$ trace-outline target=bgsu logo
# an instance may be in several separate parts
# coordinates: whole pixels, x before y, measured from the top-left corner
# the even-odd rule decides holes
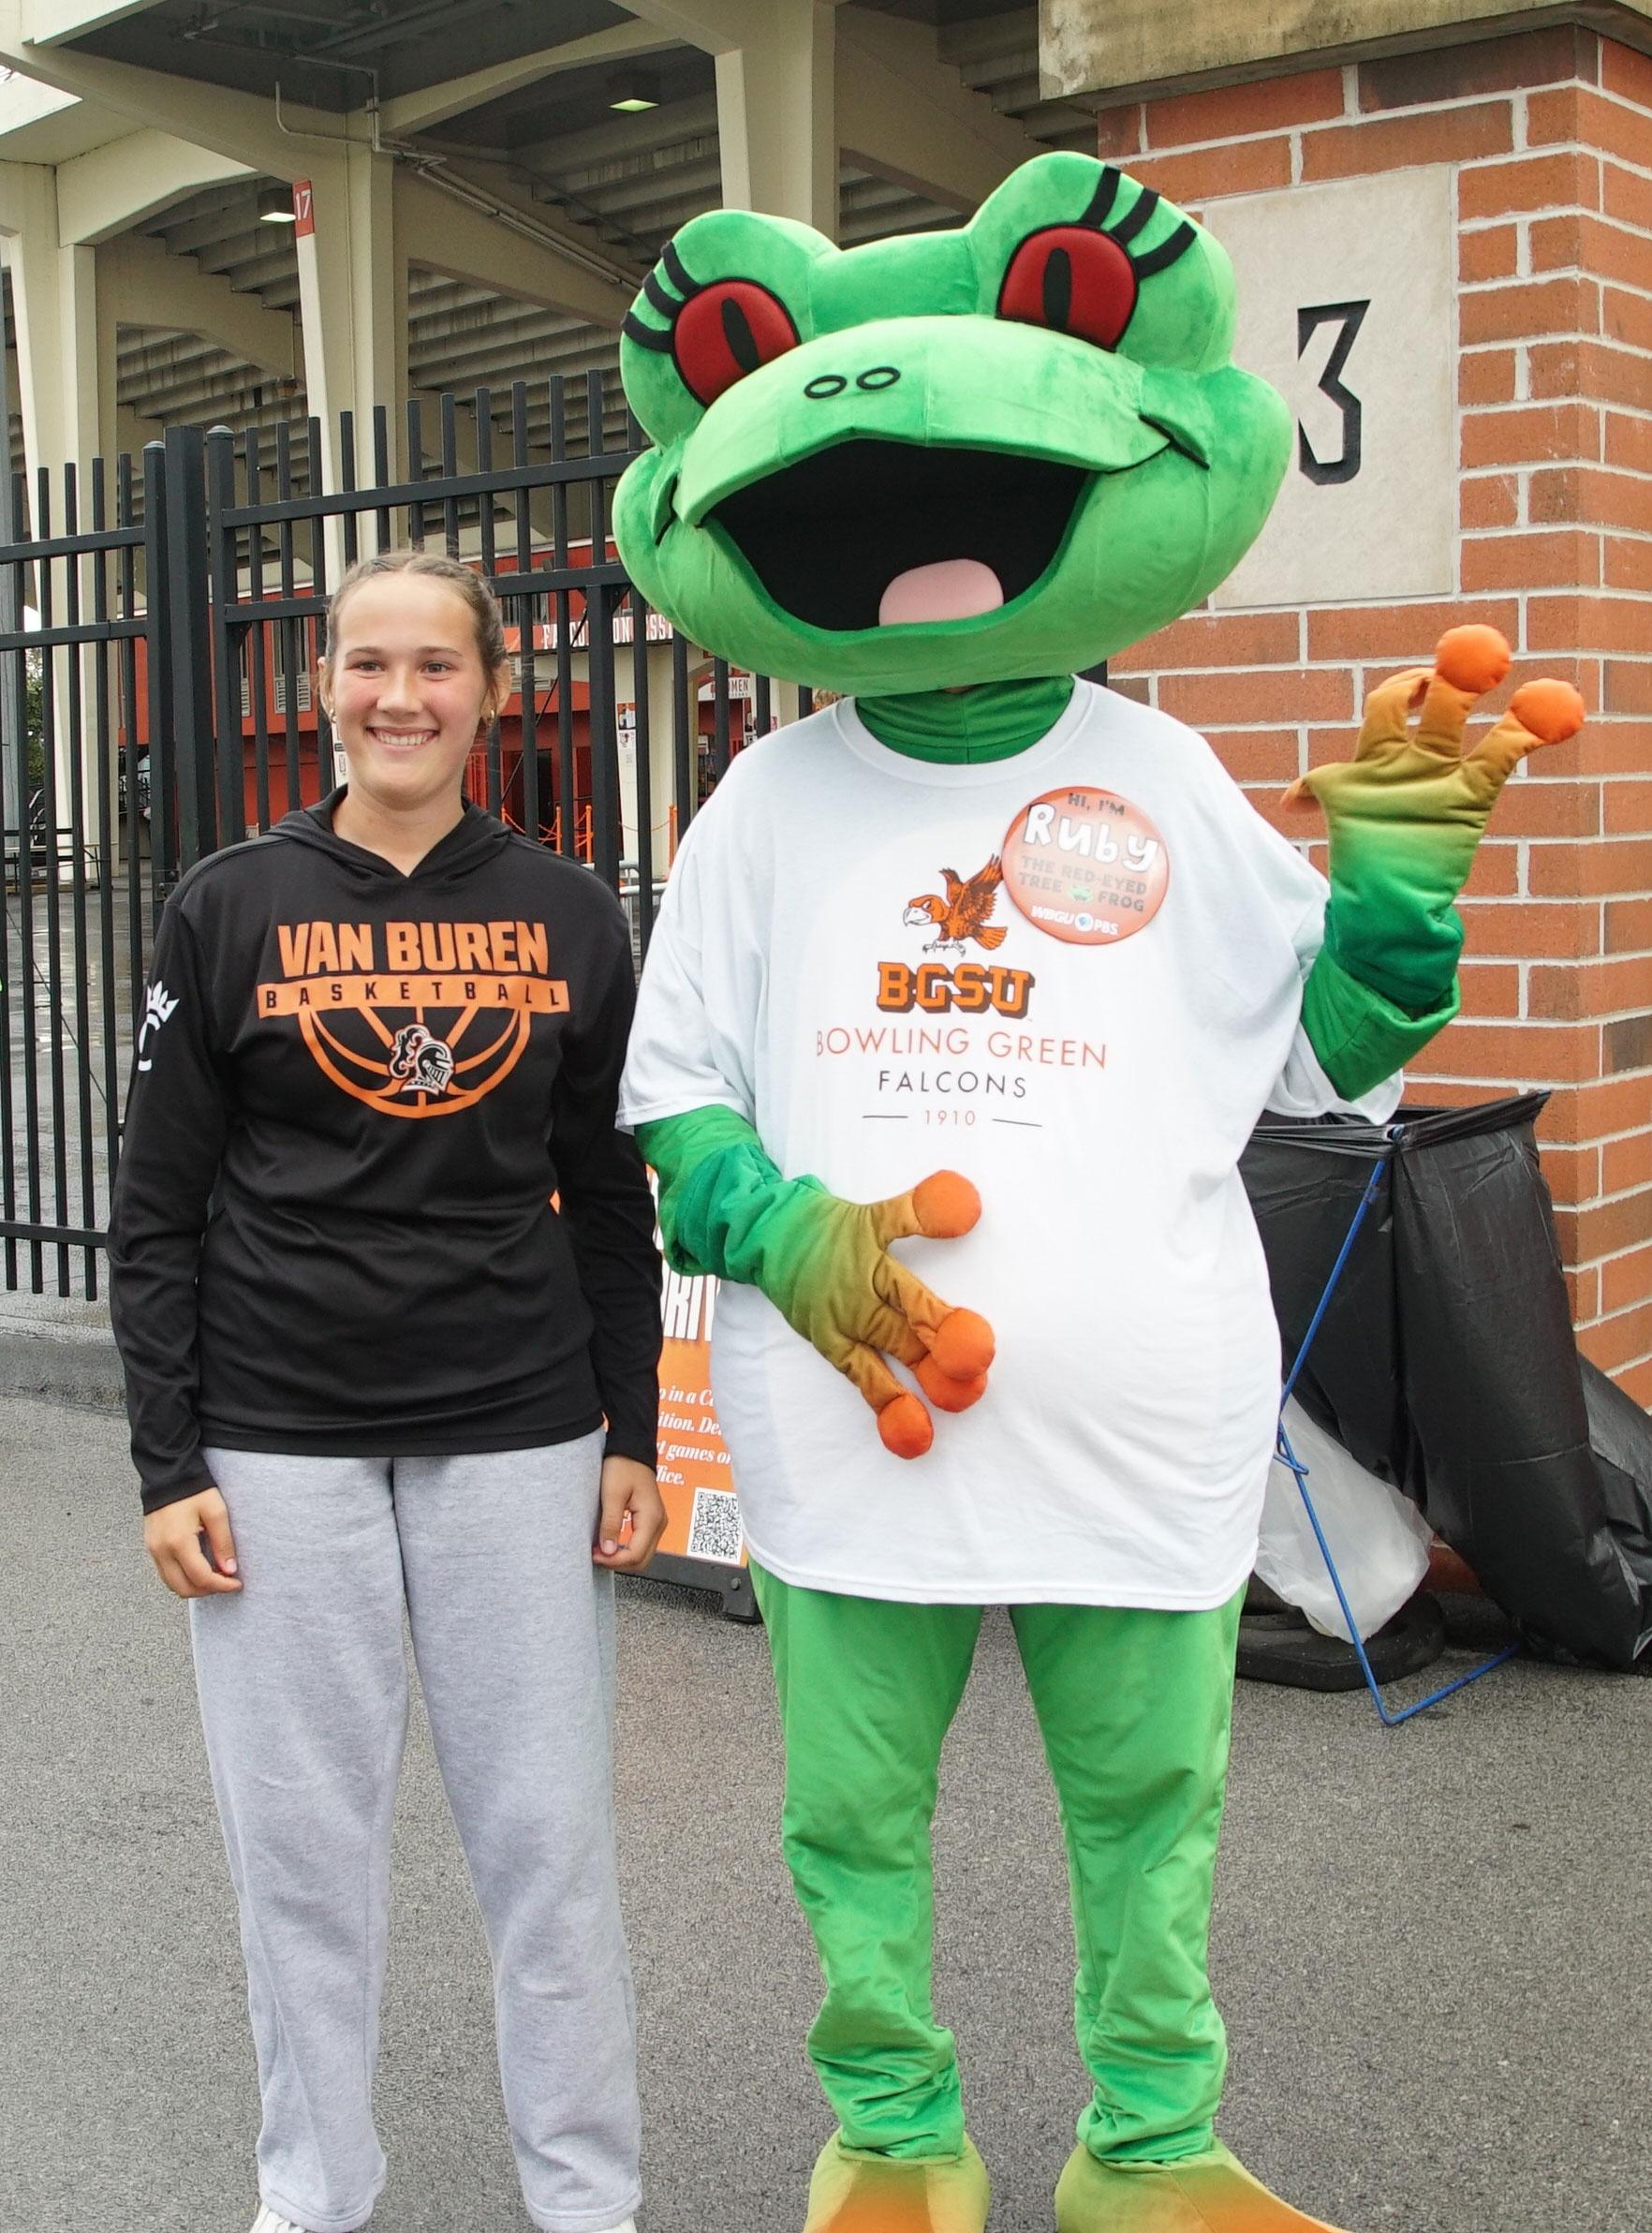
[[[878,1007],[882,1011],[980,1013],[991,1010],[1014,1018],[1025,1017],[1035,979],[1030,971],[960,959],[954,963],[888,961],[878,962]],[[923,894],[907,902],[902,920],[907,927],[932,926],[937,935],[923,947],[926,954],[965,954],[971,939],[991,953],[1002,944],[1008,931],[990,921],[1003,880],[999,856],[996,854],[970,880],[962,880],[952,868],[940,869],[945,894]]]
[[[548,937],[544,924],[506,921],[484,923],[305,923],[277,926],[281,978],[258,984],[256,998],[259,1017],[294,1017],[304,1043],[324,1075],[344,1092],[391,1117],[420,1118],[455,1113],[484,1098],[511,1072],[526,1047],[534,1016],[568,1013],[568,985],[549,976]]]
[[[914,967],[899,960],[878,963],[878,1006],[882,1012],[906,1013],[917,1008],[930,1013],[952,1010],[976,1014],[991,1009],[1010,1017],[1025,1017],[1035,978],[1026,970],[964,961],[953,967],[926,962]]]

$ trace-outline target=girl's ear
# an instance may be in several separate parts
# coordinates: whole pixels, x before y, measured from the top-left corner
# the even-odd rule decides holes
[[[488,691],[482,701],[481,718],[485,722],[499,718],[512,693],[512,675],[509,660],[506,659],[494,669]]]

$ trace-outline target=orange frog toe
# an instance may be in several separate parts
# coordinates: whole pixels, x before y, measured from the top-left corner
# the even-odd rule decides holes
[[[1540,679],[1523,685],[1514,694],[1508,710],[1529,732],[1547,744],[1558,743],[1573,735],[1584,724],[1586,711],[1581,696],[1571,685],[1554,679]]]
[[[974,1184],[958,1173],[944,1170],[928,1176],[913,1190],[913,1205],[923,1235],[929,1237],[957,1237],[971,1230],[981,1216],[981,1198]]]
[[[987,1372],[996,1353],[996,1340],[990,1324],[977,1312],[962,1308],[950,1310],[936,1328],[930,1351],[935,1364],[941,1373],[953,1380],[971,1381]]]
[[[939,1411],[950,1413],[961,1412],[979,1401],[987,1390],[988,1381],[985,1371],[966,1378],[954,1377],[941,1370],[933,1357],[925,1357],[916,1366],[915,1374],[925,1397]]]
[[[933,1422],[924,1407],[914,1395],[904,1393],[891,1399],[878,1413],[878,1431],[886,1448],[898,1457],[914,1458],[927,1452],[934,1440]]]
[[[1496,628],[1482,624],[1468,624],[1449,629],[1439,640],[1435,652],[1435,670],[1450,684],[1469,696],[1479,696],[1495,688],[1507,673],[1512,658],[1507,639]]]

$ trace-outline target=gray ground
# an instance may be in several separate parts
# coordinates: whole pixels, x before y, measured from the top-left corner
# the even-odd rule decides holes
[[[1652,2019],[1647,1982],[1652,1682],[1517,1664],[1405,1730],[1385,1734],[1364,1699],[1241,1687],[1213,1961],[1233,2043],[1225,2133],[1256,2169],[1302,2204],[1359,2233],[1644,2233],[1652,2221]],[[193,1711],[182,1616],[140,1560],[121,1427],[109,1416],[9,1397],[0,1450],[7,1524],[0,1587],[0,1785],[6,1804],[7,1895],[0,1915],[0,2228],[61,2233],[246,2233],[256,2105],[233,1915]],[[828,2128],[801,2047],[816,1991],[813,1962],[776,1851],[777,1738],[761,1633],[724,1624],[708,1600],[642,1583],[623,1595],[621,1836],[642,2017],[650,2233],[792,2233],[809,2162]],[[1049,2197],[1082,2091],[1066,2019],[1070,1957],[1053,1808],[1005,1623],[993,1619],[949,1753],[939,1831],[941,2005],[960,2034],[974,2131],[996,2177],[995,2233],[1049,2233]],[[497,2108],[481,1938],[421,1727],[416,1727],[402,1793],[380,2120],[394,2166],[375,2233],[495,2233],[524,2226]],[[1482,1612],[1458,1635],[1477,1648],[1497,1634]]]

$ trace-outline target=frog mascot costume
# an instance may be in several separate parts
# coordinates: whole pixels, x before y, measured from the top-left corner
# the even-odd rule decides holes
[[[961,1697],[984,1605],[1008,1605],[1062,1809],[1077,1945],[1076,2035],[1093,2087],[1055,2198],[1061,2233],[1286,2233],[1316,2224],[1261,2187],[1214,2137],[1226,2050],[1205,1969],[1238,1623],[1273,1443],[1280,1363],[1264,1265],[1236,1162],[1261,1112],[1390,1114],[1399,1066],[1455,1013],[1456,895],[1498,787],[1523,753],[1582,719],[1565,685],[1529,684],[1477,749],[1462,749],[1466,711],[1508,662],[1491,630],[1455,629],[1437,660],[1374,691],[1353,762],[1305,776],[1330,824],[1330,885],[1253,810],[1197,734],[1074,673],[1187,612],[1224,578],[1259,532],[1290,459],[1292,425],[1277,394],[1231,363],[1233,281],[1221,247],[1150,188],[1077,154],[1030,161],[962,228],[840,250],[802,225],[729,210],[699,216],[668,246],[625,324],[627,395],[654,445],[622,480],[613,530],[639,590],[694,642],[752,670],[852,695],[741,754],[683,840],[645,969],[621,1110],[656,1172],[670,1261],[723,1280],[713,1373],[775,1669],[787,1756],[784,1846],[827,1983],[808,2048],[839,2127],[815,2167],[807,2233],[981,2233],[988,2177],[966,2135],[952,2039],[933,2014],[930,1828],[942,1739]]]

